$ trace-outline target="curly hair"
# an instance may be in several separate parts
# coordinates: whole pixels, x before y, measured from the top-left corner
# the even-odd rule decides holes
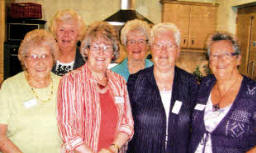
[[[141,32],[145,35],[147,40],[150,41],[150,29],[151,31],[150,25],[146,22],[141,20],[135,19],[133,20],[131,20],[127,22],[124,26],[121,31],[121,41],[124,46],[126,46],[127,40],[127,34],[131,31],[137,31]]]
[[[208,57],[210,54],[210,48],[213,43],[218,41],[225,40],[230,41],[234,50],[234,52],[236,55],[240,55],[240,50],[236,37],[231,34],[227,32],[217,32],[209,36],[208,41],[207,39],[207,43]]]
[[[114,59],[115,59],[118,57],[119,53],[119,44],[117,39],[117,35],[115,30],[113,26],[106,22],[100,21],[98,22],[96,22],[90,25],[86,32],[85,36],[81,43],[81,46],[80,51],[84,58],[86,58],[87,57],[86,52],[87,49],[89,49],[91,44],[93,40],[98,39],[99,37],[103,38],[112,42],[113,47],[113,51]]]
[[[23,70],[26,70],[26,68],[24,64],[24,59],[27,55],[30,48],[41,46],[46,46],[50,48],[50,51],[53,57],[54,61],[56,60],[58,52],[59,49],[56,41],[53,35],[49,32],[45,30],[41,29],[35,29],[37,30],[33,30],[27,33],[22,41],[18,51],[18,59],[20,60]]]
[[[84,22],[80,15],[75,11],[71,9],[64,9],[66,10],[61,10],[57,11],[57,13],[53,17],[50,23],[49,29],[54,35],[56,38],[56,31],[58,23],[58,22],[62,22],[69,23],[71,21],[75,21],[77,22],[78,32],[79,30],[78,40],[81,40],[83,37],[86,30],[86,27]]]

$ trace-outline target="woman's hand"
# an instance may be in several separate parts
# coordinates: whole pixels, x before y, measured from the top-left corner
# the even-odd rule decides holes
[[[256,146],[254,147],[245,153],[256,153]]]
[[[76,148],[74,152],[77,153],[93,153],[93,151],[88,147],[84,144],[80,145],[80,146]]]
[[[20,149],[7,137],[8,126],[3,124],[0,124],[0,151],[4,153],[22,153]]]
[[[115,153],[111,151],[111,150],[105,148],[101,149],[98,153]]]

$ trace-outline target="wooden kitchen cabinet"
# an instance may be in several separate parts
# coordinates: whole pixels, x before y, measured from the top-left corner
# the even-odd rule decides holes
[[[181,47],[184,49],[204,50],[206,47],[205,45],[207,37],[212,33],[216,31],[216,24],[217,4],[207,3],[188,2],[174,1],[167,0],[163,0],[161,1],[162,5],[162,22],[171,22],[177,25],[181,32]]]

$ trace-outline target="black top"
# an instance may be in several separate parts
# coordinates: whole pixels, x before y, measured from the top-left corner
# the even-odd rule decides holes
[[[161,100],[160,93],[155,80],[153,72],[153,65],[152,67],[142,70],[137,73],[130,76],[127,83],[128,88],[134,121],[134,134],[133,138],[130,142],[128,148],[128,153],[187,153],[190,136],[191,119],[192,109],[193,109],[196,97],[198,85],[197,84],[194,76],[182,70],[175,66],[175,72],[172,90],[172,95],[171,100],[169,117],[168,122],[168,137],[167,148],[165,148],[166,128],[166,116],[163,104]],[[178,113],[173,113],[173,108],[179,100],[182,104]]]
[[[79,51],[79,48],[77,48],[76,51],[75,62],[74,63],[73,70],[74,70],[80,67],[85,64],[85,62],[82,56]],[[52,72],[57,75],[58,75],[57,71],[56,70],[56,64],[55,64],[52,69]],[[61,74],[60,76],[62,76]]]

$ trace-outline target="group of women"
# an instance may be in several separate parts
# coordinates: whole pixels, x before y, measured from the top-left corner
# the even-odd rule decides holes
[[[256,82],[240,74],[238,70],[241,57],[237,42],[232,35],[225,33],[215,33],[209,38],[208,45],[209,64],[212,74],[204,78],[198,86],[194,76],[175,66],[175,62],[180,52],[180,33],[177,27],[171,23],[160,23],[151,27],[143,21],[133,20],[126,23],[121,32],[121,41],[127,52],[127,58],[121,63],[110,70],[107,66],[119,55],[119,46],[115,29],[106,22],[97,22],[90,25],[85,32],[85,25],[81,18],[75,11],[69,10],[58,11],[54,17],[50,27],[50,32],[43,30],[33,30],[26,35],[20,46],[18,56],[24,71],[4,81],[0,91],[0,151],[4,153],[56,153],[60,152],[67,153],[203,153],[256,153]],[[152,61],[145,58],[151,49]]]

